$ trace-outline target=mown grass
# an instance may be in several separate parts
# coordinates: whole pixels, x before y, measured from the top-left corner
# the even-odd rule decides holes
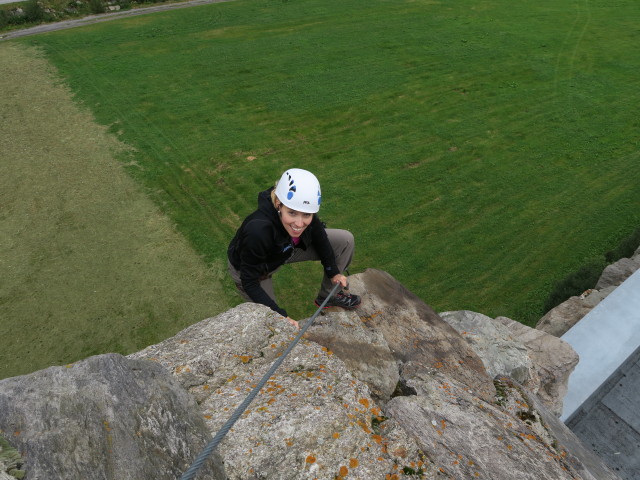
[[[221,289],[222,266],[214,263],[209,267],[129,176],[114,155],[126,148],[95,123],[91,115],[74,104],[70,94],[53,74],[48,63],[32,49],[7,44],[0,47],[0,64],[7,68],[0,77],[0,158],[0,333],[0,378],[17,375],[107,352],[130,353],[167,338],[197,321],[217,314],[232,305]]]
[[[209,263],[221,262],[236,226],[254,208],[256,192],[269,186],[287,166],[314,170],[323,184],[323,218],[331,227],[350,228],[358,242],[352,273],[371,267],[388,271],[437,310],[470,309],[494,316],[503,315],[531,324],[541,316],[544,301],[556,281],[614,247],[639,225],[640,215],[637,85],[640,4],[633,0],[546,0],[515,3],[504,0],[462,0],[457,2],[360,0],[240,0],[123,20],[20,40],[43,48],[78,97],[120,140],[136,149],[120,155],[127,168]],[[283,271],[277,278],[281,301],[295,317],[309,316],[319,270],[304,266]]]

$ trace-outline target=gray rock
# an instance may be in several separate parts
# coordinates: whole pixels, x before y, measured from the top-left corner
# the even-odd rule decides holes
[[[421,364],[428,368],[434,368],[466,385],[478,395],[486,399],[494,398],[495,390],[491,378],[487,373],[482,361],[465,340],[430,307],[386,272],[372,269],[350,278],[351,289],[362,296],[362,304],[356,312],[367,328],[377,331],[382,335],[395,359],[400,363],[413,362]]]
[[[541,418],[540,412],[533,407],[523,388],[518,388],[507,381],[500,383],[496,402],[489,403],[468,392],[467,387],[439,372],[409,363],[404,366],[403,375],[417,394],[393,398],[385,407],[385,415],[394,418],[428,455],[440,472],[454,479],[499,479],[560,480],[581,478],[587,480],[602,480],[619,478],[594,458],[596,465],[591,467],[599,473],[597,477],[587,468],[580,458],[572,454]],[[558,426],[567,437],[571,437],[571,432],[559,422]],[[578,442],[573,435],[572,440]]]
[[[558,338],[514,321],[506,317],[498,317],[494,319],[478,313],[467,311],[441,313],[442,318],[450,324],[466,339],[483,361],[487,370],[494,378],[506,376],[525,386],[527,390],[539,396],[545,407],[555,414],[560,415],[562,411],[562,401],[567,390],[568,378],[578,362],[578,356],[570,345]]]
[[[395,390],[399,380],[398,366],[395,358],[382,334],[375,330],[367,327],[357,314],[350,312],[345,312],[340,310],[319,318],[307,333],[306,338],[328,348],[344,362],[349,370],[354,376],[368,385],[374,398],[382,402],[386,402]]]
[[[611,285],[597,289],[590,289],[584,292],[579,296],[574,296],[550,310],[537,322],[536,328],[557,337],[561,337],[593,309],[597,305],[612,292],[613,292],[618,285]]]
[[[529,327],[506,317],[498,317],[494,320],[507,328],[513,338],[522,344],[527,350],[531,365],[529,372],[529,377],[525,383],[526,388],[537,396],[547,409],[557,416],[561,415],[564,396],[566,395],[569,377],[575,368],[579,360],[578,355],[568,343],[543,331]]]
[[[10,433],[13,446],[24,456],[28,480],[77,479],[132,479],[175,479],[181,475],[210,438],[209,433],[194,401],[165,370],[151,362],[130,360],[115,353],[93,357],[64,367],[52,367],[32,374],[0,380],[0,432]],[[209,478],[225,478],[220,460],[212,461],[205,467]]]
[[[457,331],[470,345],[482,360],[489,376],[493,379],[497,376],[507,376],[523,384],[531,379],[532,362],[524,345],[515,339],[509,329],[502,324],[485,315],[470,311],[440,312],[441,317]]]
[[[597,290],[613,286],[618,286],[622,283],[637,270],[640,268],[640,263],[628,258],[622,258],[616,262],[607,266],[603,271],[595,287]]]
[[[219,450],[224,460],[226,473],[230,479],[333,479],[340,475],[355,479],[382,479],[397,472],[398,466],[420,465],[427,470],[428,463],[415,444],[394,421],[383,418],[366,384],[356,378],[334,352],[316,343],[303,339],[287,358],[220,444]],[[212,433],[216,433],[295,336],[296,331],[280,316],[264,306],[246,303],[216,317],[196,324],[174,337],[130,356],[136,358],[146,358],[156,361],[173,373],[198,401]]]
[[[573,296],[557,306],[550,310],[540,319],[536,325],[536,329],[540,330],[557,337],[561,337],[565,333],[574,325],[582,319],[585,315],[591,311],[593,305],[580,296]]]
[[[616,286],[610,286],[599,290],[593,289],[588,290],[579,297],[582,298],[587,306],[594,307],[600,303],[605,298],[616,289]]]
[[[355,312],[329,312],[319,319],[272,376],[216,449],[212,470],[199,473],[197,479],[357,479],[434,478],[510,480],[514,478],[607,480],[618,478],[586,451],[551,411],[528,390],[535,387],[543,398],[554,382],[562,383],[572,361],[560,347],[546,345],[560,340],[499,316],[475,345],[486,345],[482,360],[463,336],[388,274],[374,269],[351,277],[351,290],[363,297],[363,305]],[[29,479],[81,478],[85,480],[179,478],[213,433],[217,433],[298,333],[283,317],[263,306],[248,303],[194,325],[173,337],[129,356],[106,355],[0,382],[0,433],[9,432],[19,452],[24,454]],[[502,370],[526,379],[526,388],[507,378],[495,382],[487,373],[483,359],[492,373]],[[530,362],[526,374],[520,368],[525,348]]]

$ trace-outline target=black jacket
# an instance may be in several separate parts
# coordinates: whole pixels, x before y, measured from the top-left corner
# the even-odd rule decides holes
[[[243,289],[254,302],[263,304],[284,316],[288,316],[286,311],[278,306],[260,286],[260,281],[283,264],[290,258],[294,250],[291,238],[285,229],[271,200],[271,189],[258,193],[258,209],[245,219],[232,240],[228,248],[228,260],[240,274]],[[302,234],[299,243],[295,248],[307,248],[312,245],[318,253],[326,275],[330,278],[340,273],[336,264],[334,253],[326,233],[324,225],[315,214],[312,221]]]

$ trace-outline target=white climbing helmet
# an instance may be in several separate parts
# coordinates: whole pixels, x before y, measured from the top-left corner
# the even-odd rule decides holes
[[[284,172],[277,184],[275,192],[278,198],[285,206],[294,210],[306,213],[318,213],[321,201],[321,193],[319,181],[311,172],[301,169],[293,168]]]

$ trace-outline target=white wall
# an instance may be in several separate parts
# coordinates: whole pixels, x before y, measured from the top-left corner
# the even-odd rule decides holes
[[[566,421],[569,417],[636,349],[640,344],[640,269],[603,300],[582,319],[561,337],[565,341],[571,345],[578,354],[580,359],[576,368],[569,378],[567,395],[564,400],[564,406],[561,420]]]

